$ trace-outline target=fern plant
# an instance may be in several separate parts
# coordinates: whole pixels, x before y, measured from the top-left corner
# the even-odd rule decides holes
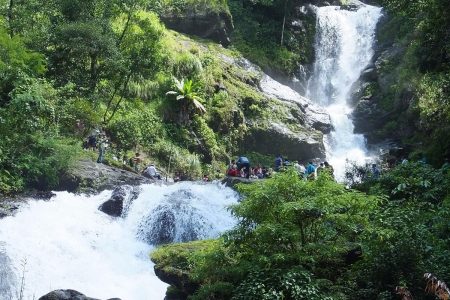
[[[176,100],[180,102],[181,106],[179,117],[181,122],[185,124],[189,122],[191,118],[194,113],[198,113],[202,114],[206,113],[206,109],[203,103],[204,101],[198,94],[195,90],[195,86],[192,80],[182,80],[174,79],[175,83],[176,90],[168,91],[165,96],[176,96]]]

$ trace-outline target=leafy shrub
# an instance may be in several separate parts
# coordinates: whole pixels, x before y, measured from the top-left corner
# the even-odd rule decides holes
[[[450,262],[448,230],[448,217],[450,212],[448,202],[450,192],[448,188],[450,176],[445,169],[435,169],[429,165],[421,163],[406,163],[398,166],[385,174],[377,181],[371,182],[370,192],[381,195],[385,198],[384,203],[370,213],[370,224],[364,232],[362,241],[364,257],[362,261],[354,266],[351,276],[359,283],[353,298],[375,299],[379,293],[387,295],[385,299],[393,299],[393,291],[396,286],[407,286],[416,297],[425,297],[422,287],[423,280],[422,275],[426,272],[436,272],[444,280],[448,280],[448,266]]]
[[[191,153],[186,149],[175,145],[166,140],[160,140],[151,146],[149,150],[151,150],[153,155],[161,162],[165,162],[168,167],[170,160],[170,172],[178,171],[185,175],[187,179],[196,179],[201,177],[202,171],[200,157],[196,154]]]
[[[126,112],[111,122],[108,127],[108,131],[114,143],[116,143],[119,148],[127,150],[135,148],[137,145],[141,145],[145,147],[149,147],[154,144],[157,140],[165,138],[165,133],[161,121],[154,110],[142,107],[142,104],[135,104],[137,105],[130,106],[126,108]]]
[[[234,292],[233,300],[257,300],[261,299],[270,300],[294,299],[303,300],[330,300],[334,298],[327,296],[312,277],[311,273],[299,267],[294,268],[287,270],[259,270],[251,271],[243,282],[242,281]]]
[[[367,224],[367,214],[376,204],[376,200],[354,191],[347,191],[343,186],[332,181],[330,177],[325,175],[312,182],[302,181],[294,170],[278,174],[273,178],[250,185],[241,185],[237,188],[243,193],[243,201],[229,208],[239,221],[238,225],[216,242],[215,246],[205,251],[195,251],[189,255],[189,277],[201,285],[194,299],[206,298],[229,299],[229,293],[232,292],[232,299],[325,299],[334,293],[326,285],[331,285],[330,280],[334,281],[345,268],[345,256],[351,244],[357,241],[360,233]]]

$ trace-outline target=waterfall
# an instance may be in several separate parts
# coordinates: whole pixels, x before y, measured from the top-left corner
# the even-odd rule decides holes
[[[337,6],[329,6],[316,8],[317,16],[315,53],[316,57],[313,74],[309,80],[306,96],[315,102],[327,108],[335,131],[325,137],[325,142],[328,160],[334,167],[337,180],[343,181],[345,174],[345,168],[347,159],[360,164],[366,162],[368,154],[364,137],[353,133],[354,127],[349,116],[353,110],[348,103],[351,87],[358,79],[361,73],[369,63],[374,53],[373,48],[376,25],[381,15],[381,8],[362,4],[357,10],[344,10]]]
[[[171,238],[170,242],[194,239],[213,238],[235,225],[235,221],[227,210],[227,206],[236,203],[238,199],[236,192],[219,184],[208,184],[184,182],[168,186],[160,185],[142,185],[139,194],[131,203],[124,203],[125,210],[121,217],[113,218],[98,210],[99,206],[111,197],[112,191],[107,191],[95,196],[76,195],[65,192],[58,192],[55,197],[48,201],[30,199],[26,205],[22,206],[15,216],[0,219],[0,263],[4,263],[0,268],[0,298],[9,300],[11,295],[14,300],[20,289],[22,276],[25,283],[25,300],[36,299],[54,289],[75,289],[91,297],[105,299],[114,297],[136,300],[163,299],[167,285],[159,280],[153,272],[153,265],[149,258],[149,254],[154,246],[150,243],[156,234],[151,230],[169,230],[170,235],[160,231],[159,235]],[[159,212],[171,215],[168,222]],[[127,197],[126,202],[134,198]]]

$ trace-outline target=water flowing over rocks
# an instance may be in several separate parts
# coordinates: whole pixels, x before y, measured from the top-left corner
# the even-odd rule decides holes
[[[107,191],[92,195],[55,192],[56,196],[48,200],[31,199],[20,205],[14,216],[0,219],[0,299],[14,299],[20,288],[23,262],[26,258],[26,286],[23,299],[33,299],[33,294],[44,299],[109,299],[113,297],[134,300],[163,299],[167,286],[156,277],[148,255],[154,247],[146,239],[150,236],[153,243],[214,238],[232,227],[236,222],[226,208],[238,201],[238,193],[217,183],[205,183],[181,182],[171,185],[145,184],[138,187],[124,186],[117,188],[115,192]],[[123,203],[121,217],[112,218],[97,209],[111,198]],[[49,294],[56,287],[68,287],[83,293],[72,291],[55,291]],[[154,235],[143,235],[155,230],[159,233]],[[137,197],[133,196],[135,190]]]
[[[16,285],[17,280],[12,271],[11,267],[11,263],[7,255],[3,252],[2,248],[2,244],[0,242],[0,299],[14,299],[16,292],[14,289]]]
[[[350,104],[351,93],[355,88],[355,83],[361,75],[369,78],[373,76],[370,65],[374,52],[375,29],[381,14],[381,8],[355,2],[351,7],[328,6],[316,8],[317,20],[316,43],[315,48],[316,52],[313,76],[309,79],[306,97],[325,107],[331,118],[333,130],[326,138],[325,143],[328,161],[334,166],[336,178],[342,181],[344,177],[346,164],[348,160],[361,164],[365,163],[370,159],[364,136],[360,134],[355,134],[351,116],[353,108]]]
[[[187,242],[206,238],[211,230],[213,226],[205,220],[197,209],[189,203],[196,197],[190,190],[181,190],[166,196],[166,200],[151,211],[148,217],[141,223],[138,235],[152,245],[158,245],[176,242]]]

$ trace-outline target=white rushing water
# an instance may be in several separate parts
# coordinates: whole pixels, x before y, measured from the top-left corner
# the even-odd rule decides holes
[[[134,300],[163,299],[167,285],[162,282],[155,276],[149,254],[153,247],[146,242],[147,226],[157,227],[161,224],[150,224],[156,210],[167,208],[176,225],[171,232],[176,240],[184,240],[174,231],[187,226],[186,222],[194,218],[195,232],[190,234],[200,238],[215,237],[233,226],[235,221],[225,207],[236,202],[238,198],[235,192],[218,184],[186,183],[168,186],[150,185],[142,185],[140,195],[129,205],[125,217],[113,218],[98,210],[98,206],[110,198],[111,191],[90,197],[61,192],[49,201],[30,201],[13,217],[7,217],[0,220],[0,262],[10,261],[11,265],[0,269],[0,299],[9,299],[8,295],[13,294],[13,300],[20,289],[20,281],[24,273],[25,285],[25,295],[24,300],[35,299],[55,289],[75,289],[91,297],[103,299],[118,297],[125,300]],[[12,281],[15,277],[15,286],[4,284]],[[25,261],[25,273],[22,272]],[[5,260],[5,255],[10,258]]]
[[[329,6],[317,8],[316,38],[315,52],[316,58],[313,75],[309,80],[306,97],[327,108],[330,115],[334,131],[326,137],[325,143],[327,152],[327,158],[334,167],[337,179],[342,181],[344,177],[346,161],[350,160],[360,164],[367,161],[368,155],[364,136],[353,133],[354,127],[349,116],[353,110],[348,104],[352,84],[357,81],[362,71],[369,63],[374,53],[373,48],[376,25],[381,15],[381,8],[362,4],[360,8],[352,11],[341,9],[336,6]]]

